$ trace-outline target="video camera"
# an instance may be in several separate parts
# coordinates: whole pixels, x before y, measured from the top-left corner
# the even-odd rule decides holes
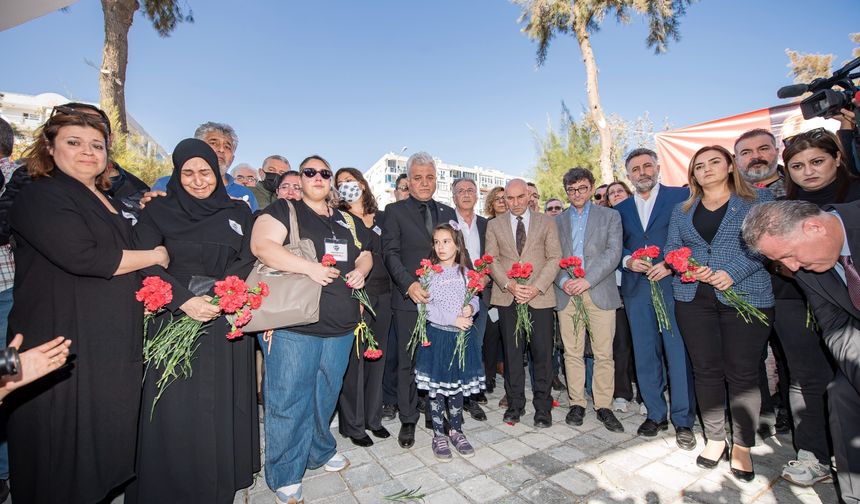
[[[780,98],[790,98],[799,96],[807,92],[814,93],[799,103],[804,120],[816,117],[830,118],[840,113],[843,108],[851,110],[855,108],[852,101],[856,99],[860,100],[860,90],[852,80],[860,78],[860,71],[853,73],[850,72],[860,66],[860,57],[851,61],[827,78],[818,78],[807,84],[798,84],[786,86],[779,89],[776,95]],[[833,89],[838,86],[841,90]]]
[[[15,375],[20,371],[21,363],[17,349],[13,347],[8,347],[0,351],[0,377]]]

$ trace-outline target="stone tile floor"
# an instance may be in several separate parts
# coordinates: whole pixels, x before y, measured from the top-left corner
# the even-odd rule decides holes
[[[332,427],[340,451],[352,461],[350,467],[340,473],[326,473],[320,469],[307,472],[303,485],[306,503],[389,503],[384,497],[404,490],[420,488],[424,500],[410,501],[431,504],[480,503],[518,504],[523,503],[547,504],[584,502],[609,504],[658,503],[837,503],[837,497],[833,483],[822,483],[810,488],[794,487],[779,477],[782,465],[794,456],[790,436],[772,437],[759,443],[752,451],[757,476],[753,482],[745,484],[736,481],[728,474],[729,464],[723,461],[713,470],[700,469],[695,464],[695,457],[703,445],[700,427],[695,427],[700,447],[692,452],[680,450],[675,445],[673,428],[655,438],[640,438],[634,433],[643,419],[634,404],[628,413],[617,413],[625,429],[625,433],[610,433],[598,422],[592,409],[588,408],[584,425],[572,428],[563,422],[568,409],[566,392],[553,392],[561,405],[553,411],[553,427],[546,429],[535,429],[532,424],[533,412],[529,404],[522,423],[510,427],[502,421],[503,411],[497,406],[504,389],[498,388],[485,408],[489,420],[477,423],[467,415],[463,430],[476,449],[475,457],[467,459],[457,456],[449,463],[436,462],[430,448],[431,433],[420,421],[414,448],[401,449],[395,440],[400,424],[395,420],[385,424],[393,436],[368,448],[360,448],[338,435],[336,426]],[[237,493],[234,504],[271,504],[276,499],[260,474],[252,488]]]

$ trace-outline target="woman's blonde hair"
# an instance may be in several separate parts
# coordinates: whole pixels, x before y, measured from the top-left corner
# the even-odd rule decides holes
[[[690,196],[682,205],[682,211],[687,212],[691,209],[698,199],[703,196],[703,188],[695,178],[694,173],[694,169],[696,158],[705,152],[711,150],[719,152],[726,160],[730,173],[727,181],[730,191],[747,200],[754,200],[756,196],[755,190],[743,178],[738,170],[732,154],[726,148],[719,145],[712,145],[703,147],[696,151],[689,162],[688,171],[688,179],[690,192]]]
[[[494,209],[494,201],[496,197],[500,192],[504,192],[504,187],[497,186],[490,190],[490,191],[485,198],[484,203],[484,213],[487,218],[492,218],[496,216]]]

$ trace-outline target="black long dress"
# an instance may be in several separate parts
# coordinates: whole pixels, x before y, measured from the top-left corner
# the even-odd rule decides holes
[[[253,339],[247,336],[236,340],[227,340],[228,323],[223,315],[209,323],[207,333],[201,336],[192,365],[192,377],[176,379],[161,396],[150,420],[150,408],[157,391],[155,383],[162,370],[145,376],[139,431],[137,479],[126,492],[126,503],[157,504],[207,504],[232,503],[236,490],[252,485],[254,473],[260,470],[260,453]],[[146,274],[155,273],[173,286],[173,301],[167,307],[178,316],[183,315],[178,307],[195,295],[187,288],[193,276],[220,280],[231,274],[244,279],[250,271],[254,258],[250,251],[251,212],[243,202],[225,204],[198,220],[194,215],[186,215],[178,207],[194,210],[195,203],[172,177],[168,185],[168,196],[153,200],[142,212],[134,229],[134,246],[139,249],[148,249],[164,244],[170,256],[169,268],[147,270]],[[150,324],[150,336],[170,315],[164,312]],[[222,197],[229,201],[219,177],[218,188],[211,198]],[[174,151],[174,164],[181,168],[183,162],[176,162],[181,143]],[[211,164],[218,165],[213,151]]]
[[[142,307],[133,294],[140,286],[140,276],[136,273],[114,276],[124,249],[131,249],[131,227],[123,217],[111,213],[87,187],[55,168],[51,177],[36,180],[21,190],[10,212],[16,267],[14,290],[15,303],[9,317],[9,334],[24,333],[24,351],[61,335],[72,339],[70,363],[66,367],[10,395],[4,406],[12,410],[8,430],[13,496],[15,503],[92,503],[102,500],[114,488],[134,477],[136,431],[140,400],[142,333]]]

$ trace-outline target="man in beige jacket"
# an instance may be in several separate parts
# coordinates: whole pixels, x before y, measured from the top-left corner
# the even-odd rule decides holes
[[[553,282],[559,270],[561,251],[557,229],[553,218],[530,210],[528,187],[525,181],[515,178],[506,185],[505,196],[509,211],[488,222],[486,238],[486,253],[494,257],[491,274],[497,287],[493,289],[491,304],[498,307],[505,357],[505,386],[509,406],[502,419],[510,424],[519,422],[525,407],[525,375],[522,356],[526,343],[524,335],[514,336],[517,304],[526,304],[533,323],[533,330],[529,344],[534,366],[534,391],[533,404],[535,408],[534,425],[539,428],[551,427],[552,399],[551,395],[553,335],[553,310],[556,304]],[[507,273],[515,262],[531,263],[533,271],[527,283],[522,285],[507,277]]]

